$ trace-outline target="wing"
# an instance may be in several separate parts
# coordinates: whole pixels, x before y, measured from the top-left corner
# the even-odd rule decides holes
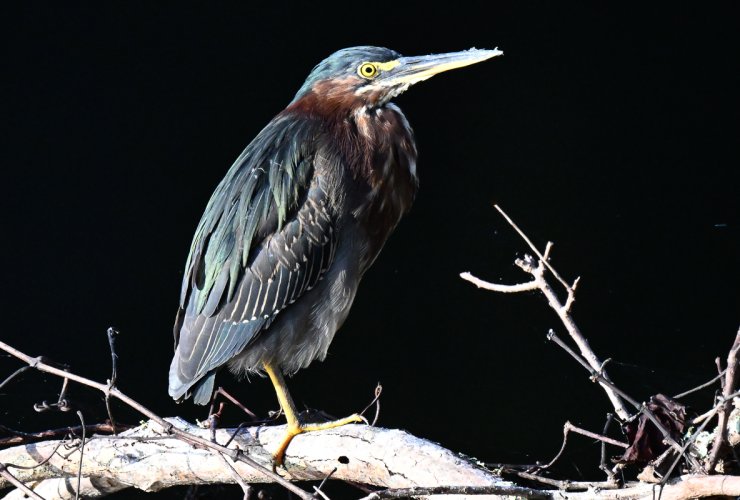
[[[314,286],[331,264],[336,244],[333,219],[326,194],[314,170],[316,128],[311,123],[277,118],[242,153],[213,194],[196,232],[186,266],[178,314],[175,326],[176,350],[170,370],[170,395],[176,399],[186,397],[192,386],[195,392],[194,402],[204,404],[210,399],[215,370],[241,351],[266,328],[278,313]]]

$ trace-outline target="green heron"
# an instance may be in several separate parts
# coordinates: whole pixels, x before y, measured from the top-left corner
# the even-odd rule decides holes
[[[212,396],[216,372],[225,364],[235,373],[269,375],[288,424],[286,437],[273,456],[279,465],[293,435],[364,420],[359,415],[321,424],[301,423],[282,374],[292,374],[317,359],[323,360],[334,335],[346,319],[362,276],[375,260],[388,237],[412,203],[417,189],[416,161],[417,153],[412,130],[400,109],[389,101],[415,84],[441,72],[477,63],[503,53],[497,50],[475,50],[418,57],[403,57],[389,49],[367,46],[341,49],[316,66],[287,108],[277,115],[242,152],[216,189],[197,228],[187,260],[174,330],[176,346],[169,373],[169,394],[178,401],[192,394],[195,404],[207,404]]]

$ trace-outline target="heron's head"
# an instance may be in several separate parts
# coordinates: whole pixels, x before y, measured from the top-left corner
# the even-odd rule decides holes
[[[293,100],[293,104],[306,99],[316,103],[323,103],[330,109],[381,106],[416,83],[427,79],[439,73],[477,63],[504,53],[498,49],[490,50],[471,49],[466,51],[415,57],[404,57],[390,49],[368,46],[361,46],[339,50],[320,63],[314,68]]]

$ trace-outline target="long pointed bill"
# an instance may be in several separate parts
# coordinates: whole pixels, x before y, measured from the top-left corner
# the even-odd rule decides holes
[[[377,81],[385,86],[409,86],[429,78],[439,73],[475,64],[503,54],[498,48],[491,50],[470,49],[466,51],[415,57],[402,57],[395,61],[385,63],[389,70]]]

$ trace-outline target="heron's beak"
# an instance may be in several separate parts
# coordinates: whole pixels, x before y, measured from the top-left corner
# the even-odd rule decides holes
[[[386,86],[402,86],[406,87],[427,79],[439,73],[475,64],[503,54],[498,48],[491,50],[470,49],[466,51],[415,57],[402,57],[396,60],[383,64],[387,67],[379,69],[384,70],[377,82]]]

